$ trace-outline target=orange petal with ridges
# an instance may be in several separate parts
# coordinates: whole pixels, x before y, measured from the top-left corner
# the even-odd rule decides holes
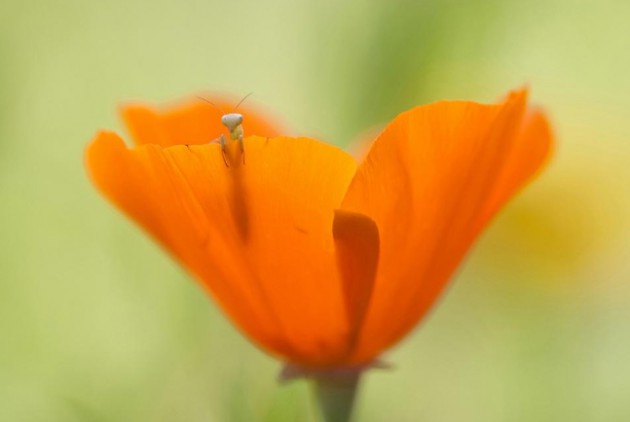
[[[415,108],[398,116],[379,137],[358,170],[343,202],[344,209],[362,213],[372,218],[379,228],[381,245],[379,266],[371,301],[358,341],[358,347],[352,359],[356,363],[369,361],[399,340],[412,329],[431,307],[471,245],[489,218],[540,165],[547,150],[541,146],[549,143],[549,138],[533,141],[529,137],[545,136],[542,131],[528,125],[519,133],[525,108],[526,92],[515,92],[501,105],[484,105],[468,102],[442,102]],[[523,140],[535,145],[536,153],[523,152]]]
[[[221,116],[234,110],[236,103],[224,100],[212,98],[213,105],[200,99],[190,100],[175,107],[168,107],[162,111],[150,106],[142,105],[127,105],[121,109],[122,116],[136,144],[154,144],[164,146],[205,144],[219,138],[222,133],[229,139],[229,134],[227,130],[221,123]],[[254,135],[259,136],[271,137],[280,135],[279,127],[270,123],[272,120],[254,107],[243,103],[236,111],[244,116],[246,136]]]
[[[330,366],[346,361],[363,316],[373,285],[379,238],[375,223],[360,213],[337,211],[356,168],[355,160],[337,148],[308,139],[250,137],[245,139],[246,165],[240,163],[236,142],[230,145],[230,167],[225,166],[219,145],[214,144],[167,147],[146,144],[129,150],[115,134],[105,132],[98,135],[87,150],[87,163],[92,179],[102,192],[147,230],[208,288],[224,310],[241,329],[268,351],[296,363],[311,366]]]
[[[495,183],[494,192],[488,202],[480,220],[484,221],[492,217],[506,201],[520,189],[526,180],[530,179],[542,166],[551,154],[552,144],[552,135],[550,125],[543,111],[538,108],[531,108],[526,114],[516,139],[512,143],[512,147],[508,155],[504,160],[503,167]]]

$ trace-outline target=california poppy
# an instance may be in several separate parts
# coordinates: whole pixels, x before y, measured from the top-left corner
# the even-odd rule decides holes
[[[413,329],[435,302],[472,244],[496,212],[539,170],[549,154],[552,136],[545,115],[539,109],[526,107],[526,91],[516,91],[497,105],[447,101],[416,107],[397,116],[376,139],[361,163],[339,148],[312,139],[278,136],[279,130],[253,109],[244,108],[244,160],[239,159],[241,151],[228,142],[225,162],[220,145],[208,142],[224,132],[217,107],[197,100],[162,111],[139,105],[123,109],[123,115],[137,146],[129,149],[116,133],[101,131],[87,148],[86,159],[90,176],[100,191],[152,235],[206,288],[233,322],[265,351],[291,364],[317,371],[368,365]]]

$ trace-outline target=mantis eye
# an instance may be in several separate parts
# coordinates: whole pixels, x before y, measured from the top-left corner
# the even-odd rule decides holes
[[[227,127],[230,132],[233,132],[236,128],[238,126],[243,122],[243,117],[241,114],[237,113],[230,113],[222,116],[221,121],[223,125]]]

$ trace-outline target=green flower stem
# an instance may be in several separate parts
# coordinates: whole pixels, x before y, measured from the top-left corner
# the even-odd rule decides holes
[[[313,388],[316,402],[320,415],[321,422],[347,422],[351,421],[357,390],[362,370],[333,374],[321,374],[313,378]]]

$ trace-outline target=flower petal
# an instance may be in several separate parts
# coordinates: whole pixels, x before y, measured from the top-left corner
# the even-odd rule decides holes
[[[379,253],[379,236],[378,229],[374,221],[368,217],[358,213],[341,210],[336,210],[333,226],[333,234],[337,247],[337,260],[342,273],[344,298],[350,326],[349,340],[350,348],[354,347],[370,301],[377,270]]]
[[[363,311],[356,311],[350,296],[359,298],[357,309],[363,309],[373,283],[375,263],[362,268],[357,264],[375,260],[378,255],[378,234],[374,222],[359,213],[333,212],[339,206],[356,168],[354,160],[340,149],[306,138],[245,138],[245,164],[241,162],[237,142],[231,143],[228,150],[229,168],[225,164],[218,144],[165,147],[145,145],[129,150],[114,133],[101,133],[88,149],[87,162],[92,178],[102,192],[151,233],[207,287],[234,322],[265,349],[299,364],[310,366],[332,365],[346,358]]]
[[[528,125],[521,136],[515,136],[521,125],[525,102],[526,92],[515,92],[502,105],[483,105],[467,102],[442,102],[413,109],[397,117],[378,138],[353,179],[343,203],[343,209],[362,213],[375,220],[380,232],[380,261],[372,297],[353,362],[368,362],[409,332],[431,307],[474,240],[489,218],[541,164],[541,156],[545,154],[542,144],[548,144],[550,139],[539,139],[543,131]],[[536,153],[530,153],[524,145],[536,143]]]
[[[218,138],[223,133],[229,140],[229,134],[227,130],[221,123],[221,116],[226,112],[233,110],[236,104],[231,102],[219,99],[212,99],[214,106],[200,99],[195,99],[182,104],[176,107],[171,106],[163,111],[144,105],[127,105],[121,109],[122,116],[136,144],[155,144],[163,146],[205,144]],[[280,135],[277,127],[269,123],[271,120],[258,110],[250,106],[241,105],[237,111],[244,116],[243,127],[247,136],[252,135],[271,137]]]
[[[482,216],[482,222],[491,218],[500,208],[509,199],[521,188],[525,181],[529,180],[542,166],[551,154],[552,144],[552,134],[550,125],[543,111],[538,108],[533,108],[527,112],[517,137],[512,144],[512,149],[504,161],[502,170],[495,182],[494,193],[488,201],[486,208]]]

